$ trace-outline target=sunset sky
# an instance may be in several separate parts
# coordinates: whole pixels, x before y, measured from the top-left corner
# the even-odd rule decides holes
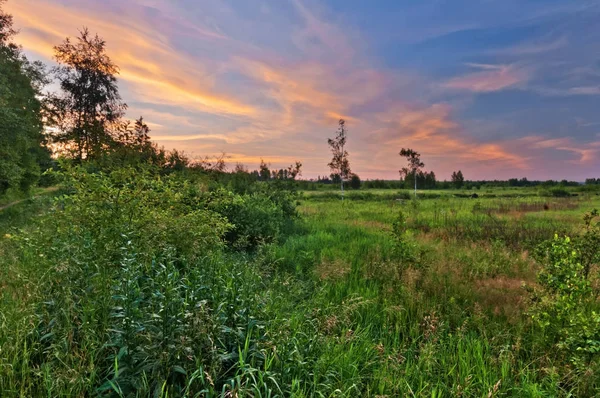
[[[151,137],[165,147],[182,149],[194,157],[226,152],[232,164],[239,161],[255,169],[262,158],[276,167],[302,160],[305,178],[329,174],[327,138],[334,135],[339,117],[348,121],[350,165],[361,178],[396,178],[403,163],[397,153],[404,146],[420,151],[427,170],[433,170],[439,179],[449,179],[451,172],[460,168],[468,179],[527,177],[531,179],[581,179],[600,176],[600,1],[510,0],[449,1],[396,0],[9,0],[4,9],[13,15],[20,33],[17,38],[29,57],[52,63],[53,47],[85,26],[107,40],[109,55],[121,69],[119,81],[130,119],[143,115],[152,129]]]

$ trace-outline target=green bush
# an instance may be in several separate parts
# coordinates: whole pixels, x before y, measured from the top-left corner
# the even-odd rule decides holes
[[[543,330],[543,334],[551,345],[556,345],[581,370],[590,367],[599,365],[598,358],[600,351],[600,314],[595,292],[580,260],[582,255],[569,237],[560,238],[557,234],[553,240],[542,245],[538,251],[538,256],[543,265],[538,277],[540,288],[534,291],[531,315],[539,327]]]
[[[211,193],[207,206],[210,210],[222,215],[230,222],[231,226],[225,235],[227,242],[239,249],[254,248],[260,244],[271,243],[277,240],[280,235],[285,219],[284,210],[269,198],[261,194],[237,195],[224,189],[221,189]]]
[[[0,388],[6,395],[39,396],[43,395],[98,396],[192,396],[209,391],[212,396],[239,389],[250,381],[245,372],[265,371],[264,360],[256,345],[263,337],[261,324],[267,317],[263,314],[261,277],[251,263],[228,256],[224,251],[226,233],[236,231],[236,244],[260,241],[278,235],[283,212],[273,201],[261,195],[240,196],[224,192],[207,193],[201,188],[191,186],[174,178],[162,178],[129,169],[116,170],[109,174],[91,173],[76,167],[60,175],[68,193],[57,198],[48,214],[41,216],[31,229],[9,236],[22,271],[31,266],[34,274],[15,277],[41,290],[28,292],[28,296],[37,295],[28,314],[20,314],[0,327]],[[239,224],[237,228],[226,220],[226,215]],[[268,391],[271,381],[260,384]]]
[[[223,245],[223,236],[230,226],[224,217],[212,211],[190,205],[182,199],[188,185],[173,178],[162,178],[128,168],[116,170],[108,174],[87,172],[77,166],[59,174],[69,194],[63,195],[58,198],[52,211],[42,219],[39,237],[48,240],[45,244],[53,247],[54,252],[59,252],[61,245],[67,250],[75,244],[84,249],[81,253],[93,257],[102,252],[102,260],[109,266],[120,262],[122,246],[129,241],[137,252],[144,255],[146,260],[152,259],[156,253],[172,247],[177,255],[185,256],[217,249]]]

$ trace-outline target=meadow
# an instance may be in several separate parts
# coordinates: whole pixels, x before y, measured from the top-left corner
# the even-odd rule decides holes
[[[155,396],[160,397],[349,397],[442,396],[486,397],[597,396],[600,392],[597,354],[586,342],[598,337],[593,329],[576,348],[563,344],[560,333],[536,323],[534,291],[540,287],[539,271],[543,266],[532,253],[556,234],[577,236],[583,229],[582,215],[600,206],[600,197],[594,192],[581,192],[566,198],[543,197],[534,189],[494,189],[478,191],[479,198],[468,198],[464,191],[423,191],[416,201],[406,191],[364,190],[349,192],[342,203],[336,191],[292,193],[257,183],[253,193],[237,194],[198,180],[143,176],[122,171],[103,176],[73,169],[59,191],[49,191],[0,212],[0,390],[5,397]],[[594,267],[589,278],[592,286],[597,281]],[[597,310],[595,297],[590,308]]]

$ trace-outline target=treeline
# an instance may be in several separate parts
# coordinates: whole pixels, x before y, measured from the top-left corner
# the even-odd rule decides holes
[[[434,189],[438,190],[455,189],[464,189],[468,190],[477,189],[498,188],[521,187],[557,188],[572,187],[582,187],[581,182],[562,180],[563,181],[549,180],[543,181],[537,180],[517,179],[515,178],[507,180],[466,180],[459,184],[452,181],[436,181],[434,172],[426,173],[427,172],[419,173],[417,181],[419,189]],[[411,177],[400,180],[386,180],[382,179],[362,180],[359,179],[359,185],[350,183],[351,189],[411,189],[414,185],[414,181]],[[319,176],[316,180],[302,180],[298,181],[300,189],[309,190],[328,189],[334,184],[340,183],[334,179]],[[600,185],[600,179],[586,179],[585,186]]]

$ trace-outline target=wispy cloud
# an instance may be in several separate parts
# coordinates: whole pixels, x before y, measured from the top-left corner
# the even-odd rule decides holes
[[[590,142],[584,145],[575,143],[573,139],[569,137],[553,138],[546,138],[538,136],[523,137],[523,142],[527,142],[531,148],[538,149],[547,149],[570,152],[578,156],[576,158],[571,160],[571,163],[585,165],[597,161],[600,154],[600,141]]]
[[[353,169],[364,178],[395,178],[401,163],[397,152],[408,145],[421,152],[428,166],[442,178],[448,178],[453,169],[461,167],[474,179],[489,176],[506,177],[526,171],[534,173],[552,158],[529,154],[559,151],[570,153],[577,164],[590,165],[598,158],[597,139],[553,142],[541,136],[526,144],[517,139],[499,139],[497,124],[478,115],[464,121],[464,110],[481,97],[471,93],[511,94],[510,89],[536,89],[539,63],[521,61],[570,47],[571,43],[559,33],[549,39],[521,40],[519,45],[473,54],[456,61],[466,72],[442,81],[429,75],[430,70],[393,66],[395,61],[373,51],[378,42],[367,42],[358,28],[349,23],[345,14],[313,0],[293,0],[284,3],[266,0],[261,7],[239,10],[247,4],[215,0],[105,0],[11,0],[6,4],[22,33],[17,37],[27,50],[50,61],[53,47],[85,25],[107,40],[109,56],[121,67],[122,94],[130,106],[130,117],[144,116],[153,128],[153,138],[168,147],[178,147],[199,155],[230,152],[229,161],[256,164],[263,158],[278,167],[295,159],[304,160],[306,177],[326,173],[329,155],[326,140],[335,130],[339,117],[348,120],[350,131],[349,147]],[[416,37],[407,30],[398,43],[413,46],[423,45],[423,37],[444,40],[463,35],[463,28],[486,28],[477,20],[450,20],[432,3],[415,6],[407,20],[426,10],[445,23],[415,26]],[[570,81],[553,96],[592,96],[600,92],[591,61],[583,79]],[[483,120],[484,126],[473,127],[472,119]],[[466,59],[478,59],[483,63],[462,63]],[[514,127],[507,121],[501,129]],[[456,64],[445,65],[456,71]]]
[[[8,11],[14,14],[17,23],[25,26],[18,39],[29,51],[33,51],[47,58],[52,58],[53,54],[52,46],[58,44],[68,36],[74,36],[84,25],[94,32],[99,32],[108,43],[109,53],[121,70],[120,78],[128,83],[132,84],[132,90],[139,98],[149,102],[173,104],[204,112],[240,115],[249,115],[257,112],[252,106],[225,92],[214,89],[215,81],[212,71],[205,70],[197,61],[174,50],[170,42],[170,38],[146,21],[133,18],[115,20],[113,14],[93,4],[86,5],[93,11],[84,12],[56,4],[25,0],[9,3]],[[134,15],[141,12],[138,4],[129,3],[128,13]],[[206,39],[217,40],[221,36],[206,35]]]
[[[531,89],[536,92],[544,96],[557,97],[582,96],[593,96],[600,95],[600,86],[586,86],[566,87],[562,88],[542,86],[532,86]]]
[[[499,55],[520,56],[541,54],[561,49],[569,44],[568,39],[564,36],[553,39],[545,39],[531,41],[531,40],[520,43],[513,46],[500,49],[491,50],[490,53]]]
[[[470,73],[466,75],[453,78],[442,85],[447,89],[462,90],[480,93],[498,91],[514,87],[529,80],[529,74],[526,70],[515,65],[505,65],[473,64],[466,64],[473,68],[479,69],[479,71]]]
[[[418,109],[412,109],[400,107],[379,117],[389,126],[385,129],[381,130],[377,134],[385,146],[394,150],[403,146],[413,146],[419,149],[425,158],[435,159],[434,165],[445,168],[451,163],[456,163],[487,168],[493,168],[501,166],[513,170],[525,170],[530,167],[526,157],[513,152],[505,147],[503,142],[479,142],[472,137],[468,137],[461,124],[451,119],[452,108],[446,104],[437,104],[426,108]],[[385,156],[389,156],[386,150]]]

